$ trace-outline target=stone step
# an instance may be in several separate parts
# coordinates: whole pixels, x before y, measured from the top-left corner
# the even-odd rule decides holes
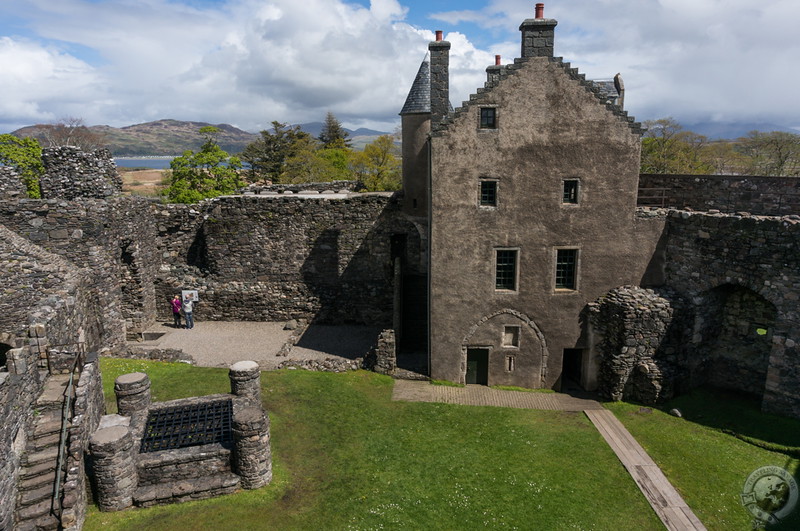
[[[18,500],[18,508],[28,507],[44,500],[51,500],[54,492],[54,487],[53,482],[49,484],[45,484],[35,489],[20,492]]]
[[[52,418],[46,417],[37,419],[34,424],[33,435],[34,439],[56,433],[60,433],[62,426],[62,419],[60,413],[57,418]],[[69,421],[67,425],[69,426]]]
[[[57,432],[39,437],[33,440],[28,442],[28,449],[36,452],[51,448],[52,447],[58,447],[60,440],[60,432]]]
[[[38,518],[18,523],[15,527],[15,531],[46,531],[59,529],[60,523],[58,518],[50,514],[47,514]]]
[[[58,452],[58,447],[51,447],[44,450],[32,452],[28,452],[23,455],[21,462],[22,466],[34,466],[41,463],[51,461],[53,464],[57,458]]]
[[[146,486],[137,488],[133,496],[134,504],[138,506],[149,506],[193,500],[203,499],[233,492],[237,490],[240,482],[240,477],[232,473],[223,473],[192,480],[181,480]]]
[[[41,469],[35,473],[23,469],[20,475],[20,479],[18,483],[18,489],[21,491],[29,490],[37,488],[42,485],[48,484],[52,485],[54,483],[56,475],[55,464],[54,462],[50,467]]]
[[[19,509],[17,514],[19,522],[21,523],[25,521],[34,520],[51,513],[51,500],[47,500],[44,500],[36,504]],[[56,501],[52,508],[58,511],[59,507],[59,503]]]

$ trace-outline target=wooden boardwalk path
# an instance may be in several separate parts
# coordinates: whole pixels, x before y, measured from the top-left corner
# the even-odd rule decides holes
[[[595,426],[625,467],[667,529],[677,531],[702,530],[706,529],[653,461],[612,412],[607,410],[597,401],[572,397],[561,393],[538,393],[496,390],[485,386],[473,385],[462,387],[436,386],[424,381],[395,380],[392,399],[404,401],[437,402],[454,404],[552,410],[583,411]]]
[[[664,475],[660,469],[611,411],[592,409],[584,412],[592,422],[621,461],[666,527],[671,530],[702,530],[706,529]]]

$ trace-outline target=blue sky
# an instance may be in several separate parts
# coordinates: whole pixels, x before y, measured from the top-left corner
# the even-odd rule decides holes
[[[272,120],[294,123],[321,121],[330,110],[347,126],[393,130],[411,82],[435,30],[442,29],[451,44],[451,101],[456,106],[485,81],[485,69],[499,53],[507,63],[519,54],[519,23],[533,16],[534,1],[519,0],[0,0],[0,134],[33,123],[49,123],[65,117],[82,117],[87,124],[127,125],[165,118],[232,124],[252,132],[267,128]],[[797,66],[800,50],[795,23],[800,17],[800,2],[789,0],[559,0],[545,3],[545,16],[558,20],[555,51],[591,78],[609,78],[619,71],[626,82],[626,108],[640,120],[672,116],[687,125],[696,122],[768,124],[789,128],[800,128],[800,107],[796,106]]]

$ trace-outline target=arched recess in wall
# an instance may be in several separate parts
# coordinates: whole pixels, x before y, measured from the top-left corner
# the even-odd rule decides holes
[[[538,388],[544,384],[547,374],[547,365],[549,353],[545,337],[535,322],[523,313],[509,308],[505,308],[486,315],[471,326],[462,341],[461,372],[466,376],[469,351],[476,348],[488,348],[490,352],[489,367],[489,385],[502,384],[518,385],[523,387]]]
[[[777,313],[775,305],[749,288],[732,284],[725,284],[704,292],[700,298],[701,302],[696,308],[693,342],[697,353],[693,369],[702,371],[706,382],[714,386],[741,391],[761,397],[764,391]]]

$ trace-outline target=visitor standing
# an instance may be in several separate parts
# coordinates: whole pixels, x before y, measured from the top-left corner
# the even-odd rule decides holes
[[[184,327],[187,329],[192,329],[194,325],[193,316],[193,308],[194,302],[191,296],[189,296],[183,300],[183,309],[186,326]]]
[[[171,307],[173,315],[174,323],[175,328],[181,328],[181,316],[182,304],[179,295],[175,295],[171,301]]]

